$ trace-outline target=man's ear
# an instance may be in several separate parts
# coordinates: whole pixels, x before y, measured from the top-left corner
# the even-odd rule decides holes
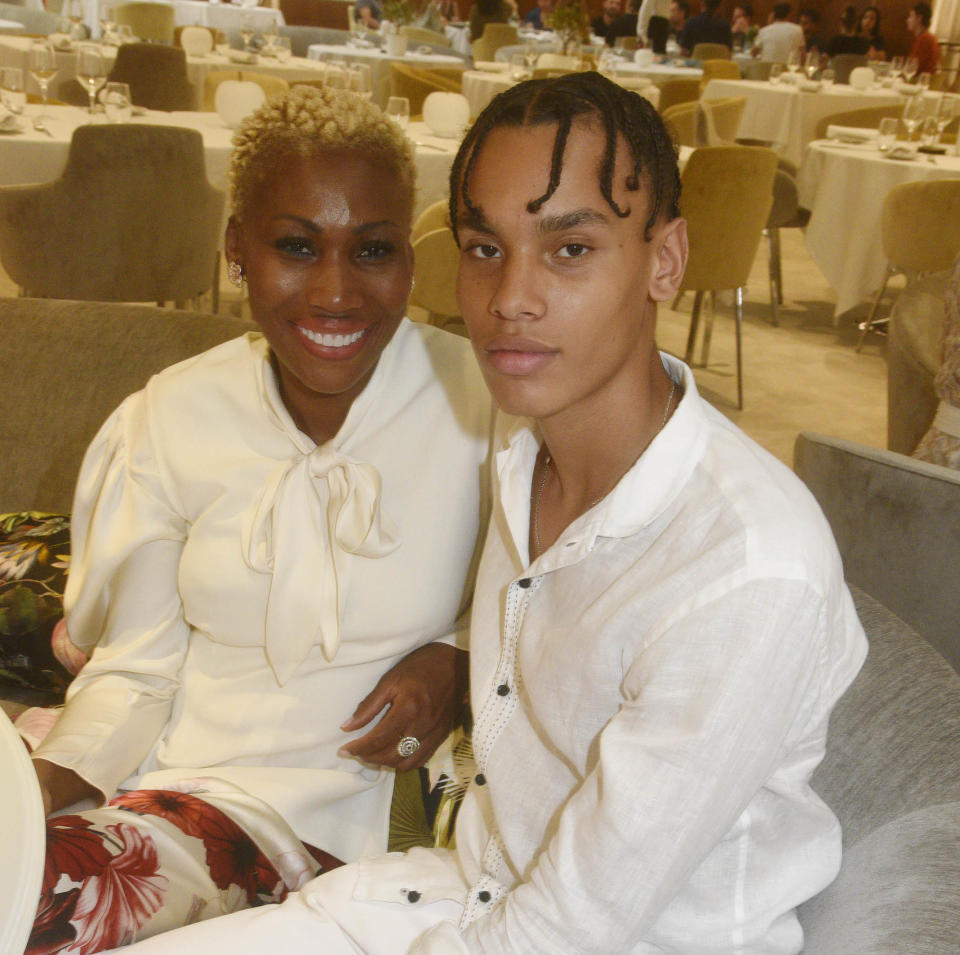
[[[649,293],[651,299],[658,302],[671,300],[678,291],[686,268],[689,252],[686,223],[685,219],[679,217],[658,226],[654,240],[657,244],[656,260],[650,282]]]

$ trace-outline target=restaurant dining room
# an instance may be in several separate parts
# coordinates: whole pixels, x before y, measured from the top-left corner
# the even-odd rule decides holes
[[[793,0],[271,0],[0,0],[0,501],[0,858],[18,861],[0,873],[0,953],[100,951],[136,939],[72,925],[70,938],[49,947],[33,904],[62,905],[64,886],[43,883],[47,784],[27,756],[55,726],[51,716],[99,644],[71,644],[62,608],[71,562],[85,575],[67,594],[68,614],[93,613],[79,594],[98,591],[103,622],[186,590],[177,625],[207,627],[189,617],[211,596],[182,583],[204,560],[213,581],[229,572],[233,548],[245,575],[289,575],[265,597],[269,672],[282,687],[313,650],[269,643],[315,589],[340,606],[344,642],[360,600],[342,596],[362,578],[407,594],[393,611],[402,630],[426,578],[452,576],[475,555],[425,546],[389,580],[363,569],[397,545],[389,520],[353,502],[381,499],[380,474],[362,459],[370,404],[391,373],[398,406],[375,438],[430,477],[435,514],[401,498],[384,470],[383,508],[405,506],[424,537],[470,528],[490,507],[456,486],[478,470],[478,450],[407,381],[386,335],[358,380],[343,385],[333,424],[299,404],[298,389],[314,388],[309,370],[285,373],[294,287],[323,258],[349,257],[309,308],[340,316],[368,309],[402,338],[414,326],[433,326],[430,376],[452,392],[481,380],[475,367],[440,361],[469,338],[463,303],[473,277],[512,253],[469,194],[484,152],[507,140],[496,118],[529,84],[556,85],[588,72],[662,122],[675,147],[689,257],[681,279],[652,305],[665,368],[689,368],[697,395],[760,447],[804,483],[829,524],[870,650],[866,663],[836,707],[813,786],[843,827],[843,856],[835,882],[797,908],[806,953],[960,952],[960,518],[960,0]],[[462,760],[463,730],[454,731],[423,770],[403,761],[383,804],[391,848],[450,845],[462,788],[434,789]],[[239,503],[225,490],[207,510],[174,485],[193,466],[193,487],[230,483],[209,466],[211,448],[244,429],[246,372],[227,363],[242,336],[266,357],[260,388],[271,420],[230,451],[230,468],[253,473],[281,429],[300,460],[329,444],[335,464],[279,465]],[[176,428],[160,413],[131,411],[147,403],[211,354],[222,355],[223,388],[236,387],[219,425],[183,391]],[[628,132],[610,125],[614,144],[598,167],[604,224],[629,215],[610,196],[622,187],[641,197],[661,175],[661,157],[611,184]],[[95,551],[154,514],[159,494],[176,500],[151,530],[151,563],[137,561],[135,543],[113,577],[94,575]],[[530,196],[527,214],[561,191],[577,130],[591,123],[574,112],[558,134],[542,197]],[[234,508],[236,538],[170,558],[171,541],[205,527],[216,507]],[[368,330],[346,323],[341,335],[299,330],[312,357],[364,353]],[[337,240],[353,212],[309,176],[334,169],[360,208],[389,210]],[[143,434],[168,441],[179,427],[193,462],[142,456]],[[329,469],[343,471],[326,492],[327,513],[293,512],[289,494],[310,495]],[[549,452],[527,501],[532,543],[553,472]],[[171,593],[122,600],[123,585],[166,572]],[[350,862],[364,842],[347,824],[333,829],[335,854]],[[240,580],[225,603],[239,622],[252,601]],[[522,150],[501,163],[504,188],[527,170]],[[157,698],[168,649],[145,665]],[[319,540],[280,558],[282,533]],[[329,568],[314,573],[308,560],[325,546],[336,551]],[[457,591],[447,629],[459,629],[468,603]],[[325,136],[326,159],[289,143]],[[586,240],[565,239],[563,256],[594,255]],[[525,322],[551,297],[529,292]],[[674,212],[656,207],[643,240]],[[340,638],[323,631],[323,654],[332,661]],[[81,799],[105,787],[81,772]],[[486,310],[500,318],[508,296],[500,290]],[[674,378],[654,443],[672,411]],[[236,535],[246,509],[257,516]]]

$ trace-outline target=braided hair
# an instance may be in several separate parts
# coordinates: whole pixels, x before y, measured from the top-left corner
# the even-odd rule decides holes
[[[628,191],[639,191],[642,183],[650,195],[650,213],[645,226],[645,238],[649,240],[652,228],[661,217],[669,221],[679,216],[680,180],[676,148],[657,112],[645,98],[613,83],[596,72],[566,74],[558,78],[523,82],[498,95],[479,116],[462,143],[451,169],[449,211],[455,239],[460,206],[476,213],[469,194],[470,180],[483,145],[491,131],[501,126],[516,127],[557,124],[558,128],[553,147],[549,182],[545,194],[528,202],[527,210],[533,214],[556,192],[562,173],[565,147],[573,121],[581,117],[594,119],[602,125],[607,139],[599,174],[601,194],[617,216],[624,218],[630,215],[630,209],[621,209],[612,194],[618,138],[622,138],[628,146],[634,165],[624,182]]]

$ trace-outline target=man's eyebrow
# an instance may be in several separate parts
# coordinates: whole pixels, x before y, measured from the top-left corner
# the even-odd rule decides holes
[[[463,209],[457,217],[457,227],[484,233],[493,234],[494,230],[492,225],[486,218],[482,210],[474,205]]]
[[[544,235],[594,224],[605,224],[609,222],[608,217],[601,212],[594,209],[584,208],[554,215],[547,215],[540,219],[537,225],[538,234]]]

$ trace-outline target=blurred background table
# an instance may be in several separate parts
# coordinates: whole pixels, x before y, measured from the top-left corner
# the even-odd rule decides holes
[[[818,140],[808,146],[798,182],[800,204],[812,212],[805,236],[807,249],[837,294],[834,320],[859,304],[882,285],[886,263],[881,243],[880,225],[882,204],[890,189],[902,183],[921,179],[960,178],[960,157],[917,154],[916,158],[904,161],[886,158],[873,143],[861,146]]]

